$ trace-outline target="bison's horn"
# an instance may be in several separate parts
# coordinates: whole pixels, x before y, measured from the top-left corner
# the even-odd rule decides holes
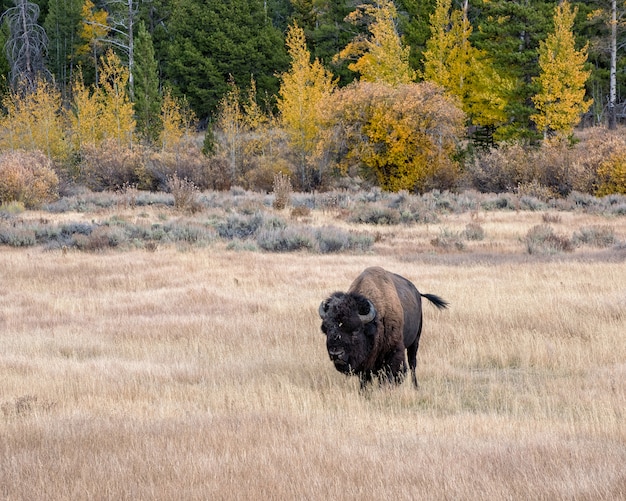
[[[360,319],[364,325],[365,324],[370,322],[375,318],[376,314],[376,310],[373,304],[368,300],[369,308],[369,310],[367,314],[363,315],[359,315]]]
[[[320,304],[318,312],[320,317],[323,319],[326,316],[327,312],[327,303],[326,301],[322,301]]]

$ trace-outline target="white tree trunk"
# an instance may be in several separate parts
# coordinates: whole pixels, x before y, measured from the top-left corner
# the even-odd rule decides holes
[[[610,53],[610,84],[608,110],[608,128],[611,130],[615,130],[617,126],[616,117],[616,77],[617,43],[617,0],[611,0],[611,30]]]

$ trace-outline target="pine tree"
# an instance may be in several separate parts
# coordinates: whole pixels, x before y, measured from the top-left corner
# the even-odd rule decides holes
[[[162,125],[160,120],[161,102],[156,62],[151,38],[145,27],[144,23],[140,21],[135,39],[135,62],[134,69],[135,73],[134,102],[138,134],[152,142],[157,142]]]
[[[77,55],[76,52],[80,39],[82,0],[49,0],[48,5],[49,11],[44,23],[44,27],[48,37],[48,66],[55,78],[56,84],[61,91],[62,98],[65,100],[69,99]]]
[[[281,75],[281,85],[279,93],[278,104],[282,126],[289,136],[290,143],[297,156],[297,165],[300,182],[303,189],[311,188],[314,182],[309,171],[308,160],[315,147],[320,128],[320,103],[331,94],[336,85],[330,72],[323,67],[317,58],[311,63],[311,56],[307,47],[303,29],[296,25],[291,25],[287,32],[286,43],[291,60],[291,67],[289,71]]]
[[[356,62],[352,63],[348,66],[351,70],[359,73],[361,81],[386,83],[392,85],[398,85],[412,82],[415,78],[415,73],[409,65],[410,48],[404,46],[396,28],[397,11],[392,1],[382,0],[376,6],[364,5],[352,13],[349,17],[355,24],[367,17],[372,17],[373,21],[368,28],[370,36],[358,36],[343,49],[337,56],[337,60],[357,58]]]
[[[555,2],[542,0],[474,0],[474,5],[480,14],[475,23],[477,29],[472,32],[472,42],[475,47],[489,55],[489,59],[493,62],[494,70],[507,81],[512,82],[507,98],[506,112],[507,124],[499,128],[500,139],[521,138],[534,139],[536,135],[534,125],[530,119],[533,109],[531,98],[537,90],[533,78],[538,75],[537,50],[540,40],[544,39],[550,28],[553,6]]]
[[[565,136],[570,135],[574,127],[580,119],[581,115],[589,109],[591,101],[585,99],[585,83],[591,72],[584,69],[587,59],[587,44],[581,50],[576,50],[572,28],[577,9],[572,9],[568,2],[564,1],[555,8],[554,19],[554,32],[549,34],[546,40],[541,42],[539,50],[539,65],[542,71],[536,80],[540,88],[539,92],[532,98],[537,110],[531,117],[545,137],[552,132]]]
[[[409,60],[411,67],[419,73],[423,70],[423,52],[426,48],[426,43],[430,36],[430,15],[434,12],[435,8],[436,0],[396,0],[395,3],[400,13],[398,20],[398,26],[403,35],[404,42],[410,47],[410,53]]]
[[[347,18],[354,8],[354,3],[350,1],[322,0],[288,0],[295,11],[292,15],[292,20],[303,28],[312,57],[317,59],[337,77],[340,86],[346,85],[354,80],[356,74],[348,68],[349,61],[333,62],[333,58],[359,33],[365,33],[365,26],[357,26]]]
[[[275,73],[284,71],[289,66],[281,32],[272,25],[270,14],[265,7],[263,0],[231,0],[227,2],[207,2],[203,0],[179,0],[169,19],[167,39],[159,39],[155,47],[164,63],[164,76],[175,94],[187,96],[192,107],[200,118],[207,118],[216,110],[222,96],[228,89],[228,79],[231,74],[237,83],[247,83],[254,74],[260,93],[275,96],[279,85]]]

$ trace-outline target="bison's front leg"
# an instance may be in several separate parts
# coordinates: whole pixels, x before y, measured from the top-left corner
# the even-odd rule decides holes
[[[385,359],[383,367],[383,373],[386,379],[391,383],[395,383],[397,384],[402,382],[406,374],[406,365],[404,353],[404,348],[398,348],[387,356]]]
[[[364,371],[359,374],[360,388],[361,391],[364,391],[367,387],[367,386],[372,380],[372,372],[370,371]]]

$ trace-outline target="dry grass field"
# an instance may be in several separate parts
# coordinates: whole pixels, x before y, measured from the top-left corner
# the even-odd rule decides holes
[[[328,255],[301,252],[283,254],[229,249],[222,242],[184,250],[173,245],[147,250],[88,252],[0,247],[0,498],[8,500],[201,500],[294,499],[393,500],[619,500],[626,499],[626,256],[625,247],[601,249],[588,246],[552,255],[528,255],[521,240],[530,228],[542,223],[542,214],[516,211],[448,215],[436,224],[376,228],[376,242],[369,252]],[[425,302],[424,330],[418,358],[418,392],[406,381],[398,387],[375,386],[362,395],[356,379],[336,373],[327,355],[317,311],[320,300],[335,290],[345,290],[363,268],[377,264],[410,278],[422,292],[436,293],[452,303],[450,309],[441,312]],[[610,225],[620,242],[626,241],[626,217],[607,218],[579,213],[562,213],[553,226],[570,234],[585,225]],[[479,222],[486,236],[459,249],[433,245],[436,237],[462,231],[470,222]],[[323,224],[330,214],[312,213],[313,224]]]

